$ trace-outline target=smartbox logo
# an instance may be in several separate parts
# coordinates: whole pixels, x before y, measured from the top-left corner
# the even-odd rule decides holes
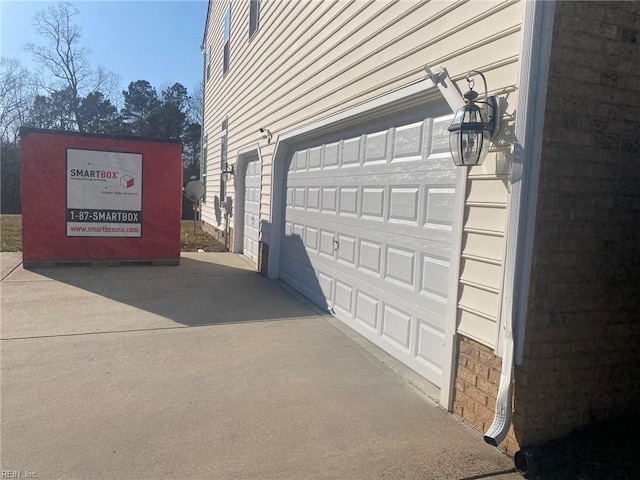
[[[119,181],[119,185],[127,189],[132,188],[135,184],[135,180],[133,176],[127,175],[120,176],[120,172],[113,170],[82,169],[71,169],[69,174],[71,178],[76,179],[97,180],[101,181],[110,180],[115,180]]]
[[[112,179],[118,179],[118,172],[116,171],[95,170],[91,169],[70,169],[70,176],[73,178],[81,177],[82,178],[89,178]]]
[[[134,178],[129,175],[126,175],[120,178],[120,185],[127,189],[133,187],[135,183]]]

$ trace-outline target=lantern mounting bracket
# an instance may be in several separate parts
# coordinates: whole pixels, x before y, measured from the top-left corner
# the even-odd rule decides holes
[[[499,123],[499,106],[497,96],[488,96],[487,84],[485,76],[480,71],[472,70],[467,73],[466,78],[470,90],[463,95],[467,103],[473,102],[472,103],[484,105],[483,108],[490,124],[490,135],[492,139],[498,131]],[[484,86],[484,95],[485,101],[478,101],[474,100],[479,96],[474,90],[475,82],[473,78],[474,75],[478,75],[482,78]]]

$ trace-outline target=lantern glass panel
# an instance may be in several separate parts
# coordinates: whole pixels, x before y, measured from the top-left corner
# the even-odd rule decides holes
[[[479,107],[473,104],[468,104],[457,111],[449,128],[450,134],[450,148],[454,163],[458,166],[470,166],[482,164],[488,152],[490,140],[489,126],[487,121],[485,112]]]
[[[460,151],[460,136],[461,132],[459,131],[455,132],[455,131],[449,134],[450,151],[452,155],[452,160],[456,166],[464,166]]]

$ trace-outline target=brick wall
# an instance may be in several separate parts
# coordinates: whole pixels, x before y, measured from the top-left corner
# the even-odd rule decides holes
[[[485,432],[493,422],[501,369],[501,359],[495,355],[492,349],[459,334],[457,347],[458,357],[454,395],[454,413],[460,417],[468,424],[481,433]],[[520,449],[512,429],[506,440],[499,446],[507,453],[512,455]]]
[[[556,5],[539,187],[531,280],[524,346],[524,362],[515,370],[514,428],[521,445],[534,444],[564,435],[579,425],[636,410],[640,405],[640,196],[640,2],[569,2],[559,1]]]

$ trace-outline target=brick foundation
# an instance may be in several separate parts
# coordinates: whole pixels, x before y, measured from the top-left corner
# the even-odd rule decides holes
[[[223,245],[225,244],[224,232],[221,230],[203,221],[202,223],[201,221],[201,226],[204,231],[212,235],[214,238],[216,240]]]
[[[500,379],[501,359],[495,355],[492,349],[462,335],[458,335],[458,341],[457,345],[458,359],[456,372],[454,396],[454,413],[466,423],[481,433],[485,432],[493,421],[497,394]],[[520,449],[512,428],[507,438],[499,447],[511,456]]]

